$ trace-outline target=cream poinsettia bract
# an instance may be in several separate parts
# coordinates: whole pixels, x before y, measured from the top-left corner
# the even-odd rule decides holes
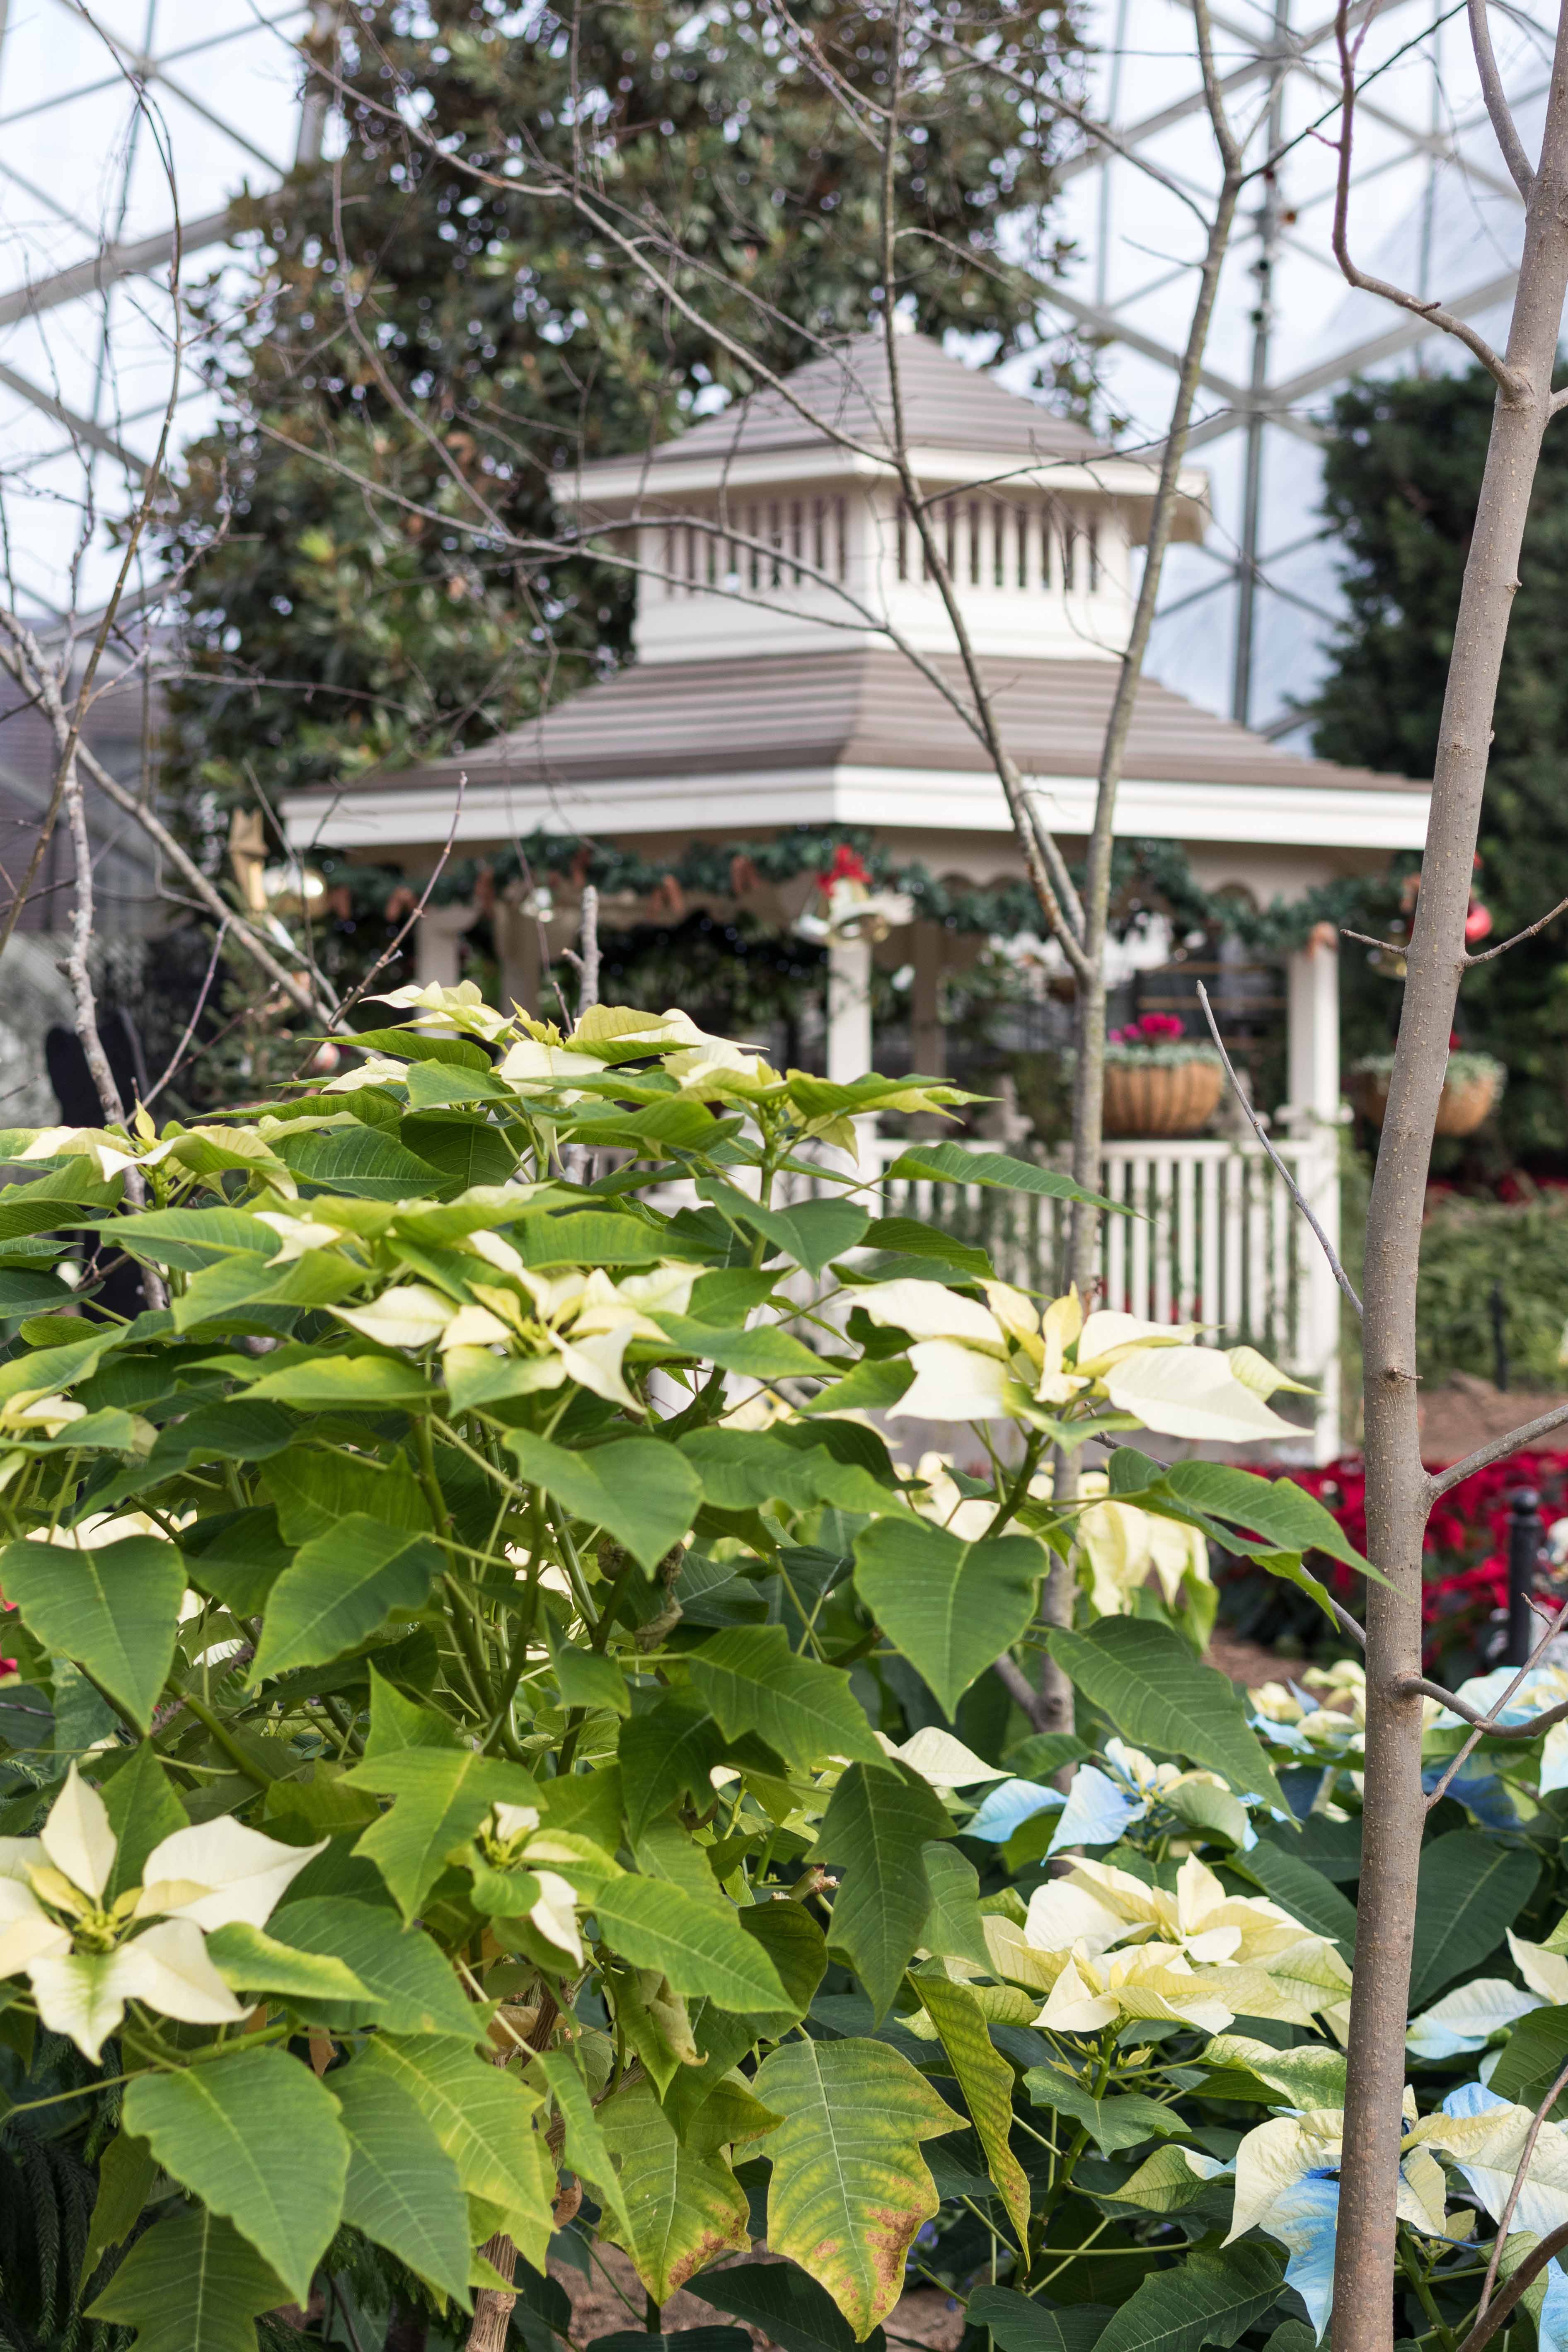
[[[482,1871],[489,1874],[527,1874],[526,1905],[520,1912],[548,1944],[567,1955],[578,1969],[584,1964],[584,1952],[576,1914],[577,1892],[557,1871],[543,1865],[551,1861],[574,1858],[576,1846],[549,1832],[540,1833],[540,1812],[534,1806],[498,1801],[475,1840]]]
[[[1171,2019],[1213,2033],[1223,2032],[1238,2013],[1303,2025],[1341,2010],[1350,1994],[1351,1972],[1331,1941],[1311,1932],[1268,1898],[1232,1895],[1203,1862],[1191,1855],[1182,1864],[1173,1893],[1152,1885],[1110,1864],[1080,1860],[1065,1877],[1048,1880],[1032,1896],[1022,1938],[1042,1976],[1054,1962],[1056,1971],[1037,2022],[1047,2030],[1096,2033],[1119,2019]]]
[[[261,1928],[294,1877],[325,1845],[289,1846],[226,1818],[192,1825],[163,1839],[147,1856],[142,1884],[109,1897],[118,1843],[102,1800],[72,1766],[37,1838],[0,1838],[0,1978],[26,1974],[44,2026],[68,2038],[94,2064],[132,2001],[183,2023],[234,2023],[247,2014],[205,1951],[206,1934],[234,1922]]]
[[[889,1416],[967,1422],[1012,1417],[1049,1426],[1065,1409],[1109,1406],[1163,1433],[1237,1444],[1290,1437],[1300,1433],[1267,1404],[1275,1389],[1298,1387],[1251,1349],[1221,1350],[1193,1345],[1197,1325],[1156,1323],[1105,1308],[1084,1317],[1075,1290],[1039,1311],[1024,1293],[1000,1282],[984,1281],[984,1306],[936,1282],[903,1277],[856,1294],[872,1321],[908,1332],[915,1379]]]
[[[671,1261],[614,1280],[601,1268],[542,1273],[529,1267],[515,1246],[496,1232],[479,1231],[468,1236],[461,1247],[478,1262],[468,1285],[474,1297],[462,1304],[426,1283],[396,1283],[367,1305],[331,1309],[339,1319],[376,1344],[416,1351],[437,1349],[450,1383],[484,1370],[487,1359],[500,1351],[514,1357],[509,1393],[557,1388],[569,1381],[637,1414],[646,1410],[626,1384],[623,1367],[626,1348],[635,1339],[668,1343],[657,1316],[685,1315],[700,1267]],[[296,1221],[273,1219],[275,1228]],[[284,1234],[286,1250],[296,1236]]]
[[[1326,1761],[1351,1760],[1359,1764],[1365,1731],[1365,1670],[1354,1660],[1342,1660],[1330,1668],[1307,1668],[1297,1683],[1270,1682],[1248,1690],[1252,1727],[1266,1744],[1309,1759]]]

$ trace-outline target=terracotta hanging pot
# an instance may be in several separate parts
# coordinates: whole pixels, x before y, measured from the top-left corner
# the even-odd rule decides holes
[[[1458,1139],[1473,1134],[1495,1108],[1506,1084],[1504,1066],[1481,1054],[1452,1055],[1439,1103],[1435,1130],[1437,1137]],[[1392,1067],[1391,1059],[1381,1057],[1376,1062],[1360,1065],[1352,1074],[1357,1108],[1380,1129],[1385,1113]]]
[[[1107,1060],[1104,1075],[1104,1132],[1110,1137],[1188,1137],[1200,1132],[1217,1108],[1224,1085],[1224,1073],[1215,1059],[1196,1056],[1179,1061]]]

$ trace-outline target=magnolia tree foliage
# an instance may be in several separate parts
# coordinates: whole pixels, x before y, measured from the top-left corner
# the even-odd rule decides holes
[[[1302,1556],[1315,1547],[1365,1570],[1326,1511],[1295,1486],[1207,1461],[1161,1467],[1128,1434],[1263,1442],[1285,1433],[1260,1357],[996,1282],[983,1254],[913,1217],[882,1216],[852,1171],[856,1116],[952,1104],[940,1085],[784,1076],[671,1015],[595,1009],[569,1037],[457,992],[405,991],[353,1071],[220,1124],[9,1134],[0,1214],[0,1307],[20,1324],[0,1370],[0,1572],[18,1676],[0,1696],[0,2077],[16,2134],[97,2159],[98,2189],[78,2290],[102,2337],[153,2352],[254,2352],[257,2319],[348,2268],[459,2343],[515,2290],[542,2336],[570,2323],[545,2266],[555,2233],[623,2247],[657,2305],[683,2284],[796,2352],[871,2338],[912,2275],[941,2278],[1006,2352],[1150,2352],[1271,2338],[1300,2351],[1327,2319],[1359,1844],[1356,1674],[1242,1698],[1199,1658],[1213,1620],[1210,1544],[1320,1591]],[[1550,1737],[1466,1757],[1433,1821],[1401,2208],[1415,2331],[1463,2318],[1539,2096],[1568,2048],[1568,1965],[1549,1889],[1567,1759]],[[1079,1692],[1082,1738],[1012,1737],[993,1666],[1032,1672],[1046,1642]],[[1504,2269],[1568,2211],[1568,2138],[1547,2124],[1510,2221]],[[82,1318],[74,1287],[121,1250],[161,1274],[170,1303],[128,1322]],[[1071,1192],[1031,1164],[920,1143],[895,1173]],[[969,1423],[973,1469],[898,1454],[900,1421]],[[1078,1570],[1076,1622],[1038,1628],[1039,1585],[1055,1556]],[[1094,1441],[1072,1501],[1054,1501],[1047,1460]],[[1555,2269],[1531,2291],[1544,2343],[1568,2294]],[[1466,1735],[1433,1711],[1433,1781]],[[725,2264],[762,2236],[782,2266]]]

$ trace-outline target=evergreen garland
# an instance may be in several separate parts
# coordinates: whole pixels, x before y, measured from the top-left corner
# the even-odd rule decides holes
[[[1019,878],[988,886],[955,884],[935,877],[921,863],[900,864],[868,827],[801,825],[761,841],[692,842],[676,863],[651,861],[637,850],[542,829],[489,857],[452,860],[442,869],[430,896],[433,906],[480,902],[517,882],[593,884],[603,896],[666,894],[677,920],[686,896],[743,896],[742,882],[779,883],[826,872],[840,847],[855,851],[878,887],[901,891],[913,900],[918,918],[956,932],[1007,939],[1044,930],[1044,919],[1030,885]],[[1387,923],[1397,906],[1397,881],[1385,877],[1345,877],[1314,887],[1300,898],[1256,909],[1232,891],[1208,892],[1197,882],[1183,846],[1162,838],[1118,841],[1113,857],[1114,929],[1127,937],[1157,913],[1167,915],[1178,938],[1195,929],[1234,940],[1258,958],[1279,957],[1303,945],[1318,923],[1359,929]],[[333,859],[322,862],[332,889],[347,891],[353,914],[388,916],[411,887],[401,869]]]

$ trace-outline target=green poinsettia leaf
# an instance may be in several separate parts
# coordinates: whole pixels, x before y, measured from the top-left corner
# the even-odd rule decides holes
[[[270,1589],[252,1675],[258,1682],[335,1658],[362,1642],[395,1612],[411,1616],[423,1606],[446,1566],[446,1557],[433,1541],[356,1512],[342,1519],[333,1530],[303,1545]]]
[[[137,2352],[256,2352],[255,2316],[290,2301],[289,2287],[227,2220],[196,2203],[158,2222],[139,2240],[89,2310],[90,2319],[136,2328]]]
[[[883,1753],[845,1675],[793,1651],[783,1626],[738,1627],[715,1635],[688,1655],[687,1665],[692,1686],[730,1738],[752,1731],[785,1760],[805,1769],[831,1756],[880,1761]]]
[[[878,2018],[889,2007],[905,1969],[921,1939],[931,1899],[921,1854],[924,1844],[950,1833],[948,1816],[929,1785],[910,1769],[883,1758],[875,1768],[855,1763],[837,1782],[823,1821],[814,1858],[844,1868],[827,1932],[830,1946],[841,1953],[865,1986]]]
[[[1168,1626],[1129,1617],[1101,1619],[1087,1634],[1058,1626],[1047,1636],[1051,1654],[1072,1681],[1134,1746],[1161,1754],[1178,1753],[1226,1778],[1237,1793],[1264,1800],[1283,1816],[1289,1812],[1264,1747],[1247,1724],[1244,1702],[1226,1676],[1194,1661],[1190,1647]]]
[[[344,1785],[394,1799],[392,1808],[361,1835],[354,1851],[375,1864],[407,1921],[412,1920],[453,1850],[470,1841],[496,1802],[536,1806],[540,1793],[531,1776],[516,1765],[467,1749],[418,1747],[366,1759],[344,1776]]]
[[[540,2094],[477,2055],[472,2040],[401,2037],[384,2032],[375,2036],[353,2063],[396,2084],[430,2125],[440,2146],[455,2163],[463,2191],[501,2216],[501,2223],[529,2262],[542,2271],[553,2226],[554,2169],[536,2123]]]
[[[530,1433],[511,1432],[505,1440],[523,1479],[545,1491],[574,1518],[608,1531],[650,1572],[688,1531],[701,1505],[701,1482],[673,1444],[633,1436],[585,1453],[576,1453]]]
[[[186,1578],[181,1554],[174,1544],[146,1536],[129,1536],[110,1544],[79,1549],[46,1542],[15,1542],[0,1552],[0,1588],[44,1647],[76,1660],[108,1692],[136,1727],[145,1734],[172,1668]]]
[[[647,2081],[621,2088],[596,2111],[610,2160],[617,2167],[625,2220],[613,2221],[610,2233],[629,2255],[648,2294],[662,2304],[696,2273],[727,2252],[745,2251],[749,2245],[749,2208],[745,2192],[720,2155],[701,2155],[682,2144]]]
[[[342,2218],[393,2254],[438,2294],[449,2295],[465,2310],[468,2309],[469,2212],[458,2167],[412,2093],[389,2069],[352,2063],[333,2070],[329,2085],[351,2150]]]
[[[864,2341],[904,2292],[906,2255],[920,2228],[938,2210],[938,2192],[920,2149],[924,2139],[959,2129],[963,2120],[900,2053],[882,2042],[851,2040],[786,2042],[767,2055],[754,2078],[757,2098],[784,2119],[766,2143],[773,2168],[768,2203],[769,2249],[792,2258],[825,2285],[858,2341]]]
[[[160,2166],[216,2213],[230,2221],[301,2305],[308,2299],[312,2273],[339,2221],[350,2154],[333,2101],[307,2064],[275,2047],[252,2047],[205,2064],[136,2076],[126,2089],[123,2114],[127,2132],[148,2142]]]
[[[861,1532],[855,1544],[857,1590],[881,1626],[931,1687],[951,1719],[964,1691],[1024,1633],[1035,1612],[1038,1581],[1048,1567],[1048,1555],[1033,1538],[1013,1535],[964,1542],[947,1529],[921,1519],[889,1515]]]

